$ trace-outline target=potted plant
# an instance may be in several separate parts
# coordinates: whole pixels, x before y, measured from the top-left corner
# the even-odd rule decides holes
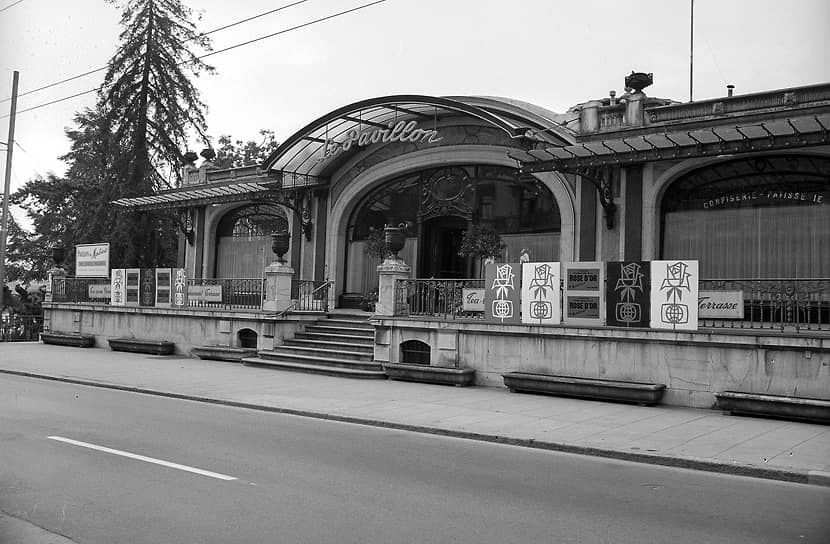
[[[473,257],[479,259],[479,270],[481,275],[483,264],[486,259],[495,259],[501,255],[504,245],[498,233],[490,227],[476,224],[473,224],[463,233],[458,255],[464,257]]]

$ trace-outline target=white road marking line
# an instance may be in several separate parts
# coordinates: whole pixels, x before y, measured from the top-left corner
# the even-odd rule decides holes
[[[167,467],[181,470],[226,481],[236,480],[238,478],[222,474],[153,458],[124,451],[109,448],[58,436],[49,436],[46,438],[58,441],[95,450],[113,454],[133,459],[147,462]]]

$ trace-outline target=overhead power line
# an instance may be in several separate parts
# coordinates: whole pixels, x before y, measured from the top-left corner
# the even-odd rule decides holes
[[[327,16],[320,18],[273,33],[257,38],[243,42],[215,51],[208,53],[196,58],[199,60],[234,49],[293,31],[344,15],[358,11],[388,1],[386,0],[376,0],[376,1],[365,4]],[[28,112],[87,94],[96,92],[101,88],[100,86],[95,88],[24,109],[18,110],[17,114]],[[0,119],[6,118],[11,115],[0,116]],[[185,61],[179,64],[186,64],[192,61]]]
[[[0,7],[0,12],[1,12],[5,11],[18,4],[22,2],[24,0],[17,0],[17,1],[5,7],[1,8]]]
[[[292,3],[264,12],[258,14],[236,22],[199,34],[200,37],[209,35],[274,13],[297,5],[310,0],[299,0]],[[30,95],[83,77],[103,71],[107,70],[109,66],[104,66],[89,71],[54,82],[41,87],[20,93],[19,97]],[[7,102],[10,98],[0,99],[0,103]]]

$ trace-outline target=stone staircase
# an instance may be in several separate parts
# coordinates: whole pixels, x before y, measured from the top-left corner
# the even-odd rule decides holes
[[[242,362],[247,365],[265,366],[283,370],[289,370],[345,377],[367,379],[387,379],[381,364],[374,362],[374,327],[367,321],[369,314],[360,312],[351,313],[339,312],[330,314],[310,325],[305,326],[304,332],[297,333],[293,339],[286,339],[283,345],[277,346],[272,350],[259,351],[256,357],[244,358]]]

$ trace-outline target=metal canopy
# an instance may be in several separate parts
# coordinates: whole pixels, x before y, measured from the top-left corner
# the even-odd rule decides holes
[[[725,125],[695,130],[647,134],[602,141],[594,141],[530,151],[510,151],[509,156],[521,163],[523,172],[566,171],[616,164],[626,164],[662,160],[699,157],[756,151],[779,150],[830,143],[830,112],[775,120],[744,125]]]
[[[302,175],[324,176],[328,167],[349,154],[339,152],[357,148],[347,143],[361,133],[368,140],[371,133],[381,133],[370,143],[388,142],[381,139],[382,135],[390,136],[393,129],[401,122],[415,122],[419,130],[425,132],[436,130],[440,121],[449,117],[469,116],[502,130],[511,138],[523,137],[529,129],[551,129],[505,114],[490,107],[468,104],[457,98],[447,98],[418,95],[393,95],[361,101],[339,108],[311,122],[286,140],[264,161],[263,168],[266,172],[275,170]],[[552,132],[545,135],[550,145],[570,143]]]
[[[181,208],[211,204],[244,201],[261,198],[279,193],[282,185],[277,181],[261,182],[239,182],[206,184],[170,190],[147,196],[130,198],[123,198],[113,201],[113,205],[134,211]]]

